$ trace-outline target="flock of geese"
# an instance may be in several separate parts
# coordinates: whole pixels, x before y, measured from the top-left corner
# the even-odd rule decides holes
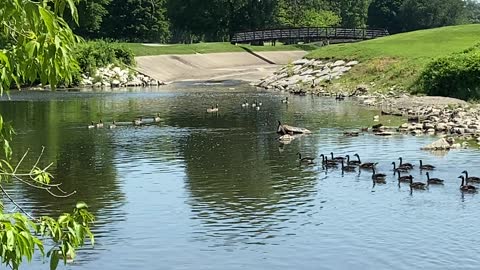
[[[371,177],[374,184],[385,184],[386,182],[387,175],[383,173],[377,173],[376,169],[377,163],[369,162],[363,163],[357,153],[353,155],[358,159],[354,160],[351,160],[349,155],[344,156],[334,156],[333,152],[330,154],[330,158],[323,154],[319,156],[322,158],[322,167],[326,169],[331,168],[337,168],[340,166],[342,172],[354,172],[358,169],[362,170],[372,170],[372,175]],[[428,164],[424,164],[422,160],[419,161],[419,167],[420,171],[427,171],[426,174],[427,178],[426,182],[413,182],[414,177],[411,174],[402,176],[402,172],[406,174],[413,170],[415,166],[410,163],[404,163],[402,158],[400,156],[398,165],[394,162],[392,162],[394,175],[398,175],[397,179],[399,186],[401,182],[408,183],[411,189],[424,190],[430,185],[444,185],[444,180],[437,178],[431,178],[429,171],[435,170],[435,166]],[[461,176],[457,177],[462,180],[461,182],[460,189],[462,192],[473,193],[477,192],[477,188],[469,183],[480,183],[480,177],[470,176],[467,171],[463,171]],[[300,164],[309,165],[315,164],[315,158],[302,156],[302,153],[297,153]]]
[[[261,102],[262,101],[256,100],[251,103],[247,102],[249,101],[245,99],[243,103],[242,101],[241,107],[246,109],[251,107],[252,108],[258,111],[259,110],[262,108],[260,107],[264,104]],[[219,108],[217,103],[214,107],[213,105],[205,110],[208,113],[217,113],[219,112]],[[281,101],[282,103],[287,104],[289,103],[288,97],[287,97]]]
[[[162,121],[158,112],[157,114],[153,116],[145,117],[141,116],[134,119],[130,122],[116,122],[114,119],[111,124],[104,124],[102,120],[100,120],[96,123],[92,121],[87,127],[89,129],[100,129],[106,127],[110,129],[114,129],[118,126],[128,126],[126,125],[140,126],[144,125],[158,123]]]

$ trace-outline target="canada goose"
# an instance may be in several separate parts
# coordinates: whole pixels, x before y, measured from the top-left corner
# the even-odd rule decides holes
[[[287,104],[289,103],[288,97],[285,97],[285,99],[281,101],[282,103]]]
[[[300,163],[309,164],[314,164],[314,158],[308,157],[303,157],[302,159],[302,156],[300,152],[298,152],[297,154],[298,156],[298,161],[299,159]]]
[[[392,162],[393,167],[393,171],[396,172],[396,171],[403,172],[407,172],[411,169],[410,168],[403,166],[398,167],[397,169],[396,164],[395,162]]]
[[[426,185],[425,183],[419,182],[413,182],[413,176],[410,180],[410,188],[413,189],[423,189],[421,190],[425,189]]]
[[[113,129],[116,128],[116,123],[114,119],[111,125],[109,125],[109,129]]]
[[[337,161],[341,161],[345,160],[345,158],[340,156],[334,157],[334,153],[333,152],[329,153],[331,154],[331,159]]]
[[[424,165],[422,160],[420,160],[420,169],[423,170],[434,170],[435,168],[435,166],[427,164]]]
[[[344,132],[343,135],[347,137],[357,137],[359,136],[359,132]]]
[[[372,129],[375,133],[375,131],[379,131],[383,126],[383,124],[379,123],[381,124],[377,124],[372,126]]]
[[[401,176],[401,175],[400,171],[397,171],[398,175],[398,181],[401,182],[411,182],[409,181],[414,178],[413,177],[412,175],[405,176]]]
[[[336,94],[335,99],[335,100],[342,101],[346,98],[345,97],[343,94]]]
[[[443,185],[444,181],[444,180],[437,178],[430,178],[429,172],[426,173],[427,177],[427,184],[432,184]]]
[[[216,104],[215,108],[213,105],[212,107],[207,109],[207,113],[212,113],[217,112],[219,111],[218,104]]]
[[[347,161],[347,165],[360,165],[361,163],[361,161],[359,160],[350,160],[350,156],[348,155],[346,155]]]
[[[478,183],[480,183],[480,178],[478,177],[473,176],[469,177],[468,173],[465,169],[465,171],[461,172],[466,175],[465,176],[466,184],[468,185],[469,182]]]
[[[338,165],[338,163],[336,161],[332,160],[328,160],[328,159],[325,155],[321,154],[320,157],[322,157],[322,163],[325,167],[330,168],[339,166]]]
[[[138,126],[142,125],[143,121],[142,117],[140,117],[138,118],[133,120],[132,122],[134,126]]]
[[[253,108],[257,106],[257,101],[255,100],[251,105]]]
[[[244,108],[248,106],[249,105],[246,99],[245,99],[241,106]]]
[[[386,183],[386,179],[385,181],[386,175],[381,173],[376,173],[375,169],[373,167],[372,169],[372,180],[376,183]]]
[[[260,106],[257,106],[256,109],[258,112],[260,110]]]
[[[154,122],[158,123],[159,121],[160,123],[161,119],[159,114],[158,112],[156,116],[154,116]]]
[[[375,166],[379,163],[366,162],[368,163],[362,163],[358,154],[353,155],[356,156],[359,162],[360,162],[360,166],[358,166],[362,169],[370,169],[375,168]]]
[[[257,102],[257,106],[262,106],[264,104],[261,102]]]
[[[475,193],[476,191],[476,187],[472,186],[473,185],[468,185],[468,182],[466,185],[465,181],[465,177],[463,175],[458,177],[458,178],[462,179],[462,183],[461,184],[460,189],[462,192]]]
[[[100,119],[99,123],[98,123],[94,126],[97,128],[103,128],[104,126],[102,119],[101,121]]]
[[[92,129],[95,128],[95,125],[93,121],[92,121],[90,125],[87,126],[88,129]]]
[[[376,122],[378,122],[380,118],[377,114],[376,116],[374,116],[373,120]]]
[[[343,159],[341,162],[342,167],[341,165],[341,167],[342,171],[347,172],[355,172],[356,168],[356,166],[348,165],[345,166],[344,161]]]
[[[399,158],[400,162],[399,167],[405,167],[411,169],[413,169],[414,166],[410,163],[403,163],[403,161],[402,157]]]

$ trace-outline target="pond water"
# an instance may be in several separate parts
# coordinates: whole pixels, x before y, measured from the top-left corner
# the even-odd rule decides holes
[[[52,173],[67,191],[76,190],[77,194],[67,199],[55,199],[47,194],[16,183],[8,186],[8,190],[33,214],[53,214],[69,210],[77,200],[86,201],[97,218],[95,226],[96,244],[94,248],[86,247],[79,251],[77,260],[61,269],[357,269],[478,269],[480,265],[480,235],[476,231],[480,213],[480,196],[460,193],[458,175],[466,168],[473,175],[480,175],[478,150],[461,150],[438,154],[420,151],[420,147],[433,141],[433,137],[399,136],[384,138],[367,134],[355,138],[343,137],[343,131],[372,125],[377,111],[367,110],[348,101],[338,102],[328,98],[304,97],[290,97],[291,103],[287,105],[280,103],[284,96],[278,93],[257,91],[246,85],[208,86],[179,84],[157,89],[129,90],[122,92],[13,92],[10,101],[0,101],[0,112],[5,118],[14,122],[17,134],[13,145],[17,160],[30,148],[25,166],[33,164],[43,146],[47,147],[41,165],[53,162]],[[297,160],[297,151],[317,157],[321,154],[333,152],[338,155],[359,153],[363,161],[379,162],[379,171],[389,174],[386,184],[373,186],[369,172],[342,174],[340,170],[323,170],[320,165],[300,166]],[[431,176],[445,179],[445,185],[411,193],[407,185],[398,186],[391,170],[391,163],[401,156],[407,161],[418,165],[418,159],[439,167]],[[141,127],[126,126],[113,129],[86,129],[89,121],[130,121],[139,115],[155,115],[158,111],[163,120],[161,124]],[[314,133],[282,146],[278,142],[276,133],[277,120],[311,129]],[[261,110],[244,109],[240,105],[244,99],[262,101]],[[22,269],[48,269],[48,264],[36,260]],[[206,114],[206,108],[217,102],[220,106],[219,114]],[[403,119],[381,118],[383,124],[398,125]],[[425,182],[426,178],[418,169],[411,171],[416,180]]]

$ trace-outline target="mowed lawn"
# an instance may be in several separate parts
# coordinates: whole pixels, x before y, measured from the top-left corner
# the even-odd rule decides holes
[[[268,43],[263,46],[254,46],[241,44],[237,45],[233,45],[227,42],[213,42],[211,43],[179,44],[153,44],[131,43],[119,43],[119,44],[129,48],[134,52],[135,56],[163,55],[170,54],[198,54],[196,53],[204,54],[209,53],[232,52],[259,51],[274,51],[311,50],[318,48],[317,46],[311,45],[304,45],[300,44],[296,45],[284,45],[278,42],[276,46],[272,46]]]
[[[480,42],[480,24],[445,27],[399,34],[373,40],[355,43],[326,46],[315,50],[308,54],[306,58],[358,60],[362,62],[346,76],[341,80],[352,87],[356,84],[375,82],[378,89],[387,89],[395,85],[401,88],[414,90],[416,80],[425,66],[433,59],[465,50]]]

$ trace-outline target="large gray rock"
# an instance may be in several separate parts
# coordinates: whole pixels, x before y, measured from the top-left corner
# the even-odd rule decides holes
[[[333,67],[343,66],[347,63],[346,62],[342,60],[337,60],[339,61],[334,62],[332,66]]]
[[[452,149],[452,145],[454,145],[454,141],[452,140],[448,140],[444,138],[442,138],[420,149],[425,150],[448,150]]]
[[[310,62],[310,60],[306,59],[298,59],[300,60],[293,61],[292,64],[295,65],[304,65]]]

